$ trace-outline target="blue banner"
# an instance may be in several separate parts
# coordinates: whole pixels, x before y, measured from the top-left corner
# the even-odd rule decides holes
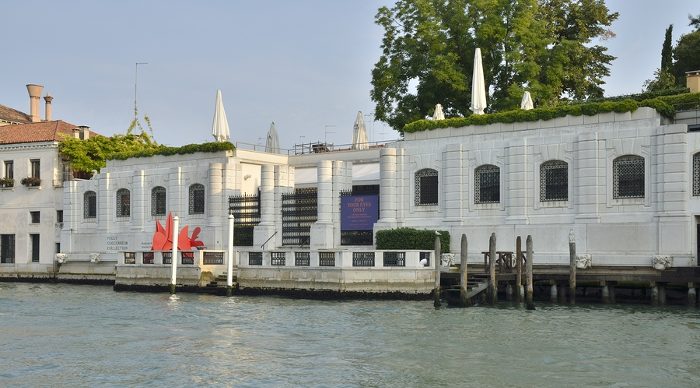
[[[378,219],[378,195],[356,195],[341,197],[341,230],[346,231],[357,231],[372,230],[374,224]]]

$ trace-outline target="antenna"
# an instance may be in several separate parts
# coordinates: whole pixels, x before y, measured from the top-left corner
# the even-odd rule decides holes
[[[149,63],[143,62],[136,62],[135,65],[135,74],[134,95],[134,117],[136,120],[137,116],[137,90],[138,70],[138,66],[141,65],[145,65]]]

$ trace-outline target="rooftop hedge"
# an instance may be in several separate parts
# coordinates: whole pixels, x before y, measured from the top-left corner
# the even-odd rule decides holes
[[[172,147],[161,145],[153,149],[146,149],[131,151],[125,151],[112,154],[106,159],[123,160],[131,158],[150,157],[160,155],[166,156],[191,154],[199,152],[210,152],[230,151],[235,149],[235,146],[229,142],[207,142],[209,143],[194,144],[190,144],[179,147]]]
[[[602,113],[614,112],[618,113],[633,112],[640,107],[651,107],[664,117],[673,118],[676,109],[687,109],[700,108],[700,93],[661,96],[638,101],[632,98],[617,100],[561,105],[554,107],[540,108],[529,110],[520,109],[504,112],[480,115],[471,115],[466,117],[450,118],[442,120],[420,120],[404,125],[403,133],[410,133],[441,128],[456,128],[474,125],[485,125],[497,123],[532,122],[540,120],[549,120],[560,117],[585,115],[590,116]]]

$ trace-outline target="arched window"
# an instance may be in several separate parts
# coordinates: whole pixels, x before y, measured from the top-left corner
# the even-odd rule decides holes
[[[616,158],[613,162],[613,196],[615,199],[628,198],[644,198],[645,194],[645,175],[644,158],[636,155],[627,155]]]
[[[700,196],[700,152],[693,155],[693,196]]]
[[[201,184],[192,184],[189,188],[189,215],[198,214],[204,214],[205,208],[205,187]]]
[[[433,169],[421,169],[415,173],[415,205],[438,205],[438,172]]]
[[[540,199],[542,202],[547,201],[568,201],[568,166],[566,162],[559,160],[551,160],[541,164],[540,171]]]
[[[84,193],[84,219],[96,218],[96,206],[97,205],[96,198],[96,193],[93,191],[88,191]]]
[[[127,189],[118,189],[116,196],[116,217],[130,217],[130,191]]]
[[[486,203],[496,203],[500,202],[500,168],[494,165],[483,165],[475,168],[475,183],[474,187],[475,193],[475,203],[479,204]]]
[[[151,203],[151,212],[152,216],[164,216],[166,213],[166,188],[159,186],[152,188]]]

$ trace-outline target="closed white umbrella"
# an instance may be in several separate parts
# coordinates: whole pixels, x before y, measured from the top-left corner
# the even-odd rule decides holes
[[[443,111],[442,105],[440,104],[436,104],[433,116],[433,120],[444,120],[445,118]]]
[[[525,91],[521,101],[521,109],[526,110],[530,110],[534,108],[534,104],[530,94],[528,91]]]
[[[265,152],[272,153],[280,153],[279,141],[277,132],[275,127],[275,123],[272,122],[269,130],[267,136],[265,148]]]
[[[215,111],[212,128],[212,133],[216,141],[221,142],[225,142],[230,140],[230,135],[229,128],[226,115],[223,104],[221,90],[217,90],[215,106]]]
[[[484,110],[486,107],[486,93],[483,69],[481,54],[480,48],[476,48],[474,56],[474,66],[473,71],[471,105],[470,110],[472,110],[474,114],[484,114]]]
[[[352,149],[358,150],[362,150],[369,149],[367,135],[362,112],[358,111],[354,125],[352,144]]]

